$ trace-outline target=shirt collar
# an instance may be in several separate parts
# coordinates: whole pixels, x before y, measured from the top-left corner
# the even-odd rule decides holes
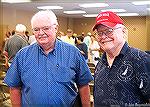
[[[56,38],[54,49],[50,52],[48,53],[52,53],[55,57],[56,54],[56,49],[57,51],[56,47],[57,49],[59,42]],[[40,45],[36,44],[38,45],[38,49],[40,50],[42,54],[45,54],[43,50]]]
[[[126,41],[124,45],[123,46],[123,47],[120,52],[121,55],[125,55],[129,47],[127,42]]]

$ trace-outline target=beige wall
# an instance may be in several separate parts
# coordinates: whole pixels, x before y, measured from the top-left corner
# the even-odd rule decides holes
[[[150,42],[149,44],[150,38],[150,17],[123,17],[123,18],[127,27],[129,31],[129,39],[128,41],[131,46],[138,48],[142,50],[150,50]],[[32,30],[31,32],[30,20],[34,13],[28,11],[20,10],[16,10],[12,8],[1,8],[0,11],[2,15],[0,16],[2,20],[1,22],[2,22],[0,30],[1,30],[0,37],[0,46],[2,43],[3,38],[4,40],[4,32],[8,31],[12,31],[17,23],[21,23],[26,25],[28,30],[30,33],[31,34]],[[74,18],[58,17],[59,26],[59,30],[64,32],[65,33],[68,28],[72,28],[75,33],[80,34],[83,32],[88,33],[86,32],[91,32],[92,34],[92,28],[95,22],[95,18]]]
[[[146,30],[147,34],[147,50],[150,50],[150,16],[147,16],[146,19],[146,24],[147,32]]]
[[[74,31],[78,34],[80,35],[83,31],[85,34],[89,32],[92,32],[92,28],[95,22],[95,18],[75,18],[74,21],[73,25],[74,23]]]
[[[27,29],[30,33],[31,31],[30,20],[32,16],[34,13],[32,13],[28,11],[20,10],[16,10],[12,8],[3,8],[3,25],[8,26],[8,29],[6,30],[10,31],[14,30],[16,25],[16,24],[20,23],[26,25],[27,27]]]
[[[142,50],[147,50],[147,34],[146,30],[147,32],[146,27],[146,17],[125,17],[123,18],[125,23],[125,24],[128,29],[128,41],[130,45],[134,47],[139,48]]]

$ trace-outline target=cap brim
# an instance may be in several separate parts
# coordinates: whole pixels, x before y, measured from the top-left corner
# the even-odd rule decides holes
[[[101,24],[108,27],[112,28],[112,27],[116,26],[117,23],[105,22],[99,22],[101,23],[97,23],[93,28],[93,32],[96,28],[97,30],[98,25],[102,25]]]

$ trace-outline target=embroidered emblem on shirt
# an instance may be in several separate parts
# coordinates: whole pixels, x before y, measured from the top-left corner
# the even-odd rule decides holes
[[[127,67],[123,73],[122,74],[122,75],[126,75],[128,70],[128,65]]]
[[[143,86],[143,80],[141,78],[141,82],[139,88],[141,89]]]

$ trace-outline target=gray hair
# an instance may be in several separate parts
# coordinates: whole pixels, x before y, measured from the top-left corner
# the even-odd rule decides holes
[[[58,25],[58,23],[56,15],[54,14],[55,13],[50,10],[43,10],[38,12],[32,17],[31,22],[32,27],[33,26],[33,22],[37,19],[50,21],[51,25],[52,24]]]
[[[22,24],[17,24],[16,26],[16,30],[15,28],[16,32],[25,32],[26,30],[26,26]]]

